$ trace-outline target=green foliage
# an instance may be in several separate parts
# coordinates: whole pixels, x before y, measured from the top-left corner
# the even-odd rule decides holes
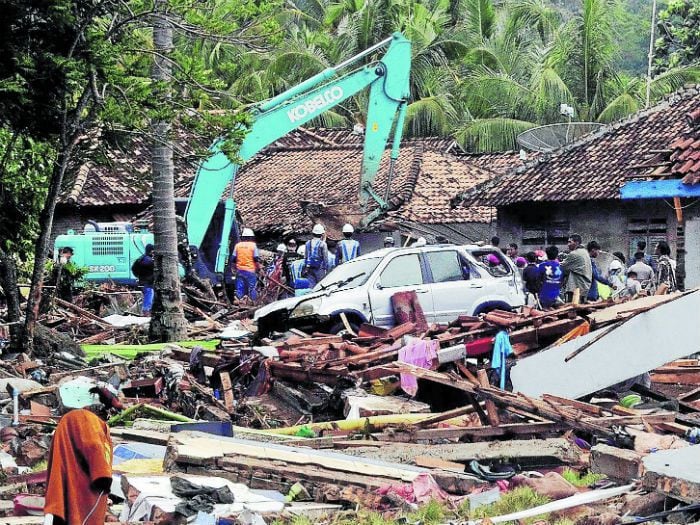
[[[562,473],[562,477],[568,481],[568,482],[577,487],[589,487],[602,479],[605,479],[605,475],[588,472],[582,474],[570,468],[566,468]]]
[[[447,514],[446,508],[443,504],[436,500],[431,499],[428,503],[421,505],[416,512],[409,515],[409,522],[418,522],[427,525],[436,525],[443,522]]]
[[[655,68],[660,72],[686,65],[697,64],[700,59],[700,0],[670,0],[666,8],[660,11],[658,17],[658,37],[655,43]]]
[[[468,509],[468,501],[459,514],[467,515],[471,520],[508,514],[533,508],[537,506],[543,505],[549,502],[548,498],[537,493],[529,487],[519,487],[502,494],[500,499],[496,502],[488,505],[478,507],[472,511]],[[525,524],[533,523],[536,521],[548,519],[548,515],[541,515],[521,521]]]
[[[54,150],[45,143],[18,133],[13,133],[5,128],[0,128],[0,242],[4,251],[15,254],[22,260],[26,260],[31,254],[38,226],[37,218],[46,194],[46,186],[54,158]]]

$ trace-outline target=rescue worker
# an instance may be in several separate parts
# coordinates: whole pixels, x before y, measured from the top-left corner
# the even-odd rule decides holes
[[[360,245],[358,241],[352,238],[354,233],[354,228],[350,223],[343,225],[342,232],[345,238],[338,242],[336,249],[336,265],[351,261],[360,255]]]
[[[248,228],[244,228],[241,237],[241,241],[236,244],[233,251],[232,258],[236,274],[236,298],[241,299],[246,295],[254,302],[257,298],[257,272],[260,266],[260,256],[255,242],[253,229]]]
[[[395,241],[393,237],[391,236],[386,236],[383,242],[384,248],[391,248],[395,247]]]
[[[324,278],[327,272],[328,256],[328,248],[325,239],[325,227],[321,224],[316,224],[313,228],[312,233],[313,237],[305,245],[304,276],[308,279],[310,288],[314,288],[318,282]]]

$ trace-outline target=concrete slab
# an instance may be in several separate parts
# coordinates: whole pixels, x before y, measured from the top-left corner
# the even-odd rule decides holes
[[[700,290],[695,290],[674,300],[662,304],[650,310],[635,316],[601,337],[601,333],[609,328],[596,331],[563,344],[557,347],[550,348],[518,362],[511,370],[513,390],[536,398],[546,393],[574,399],[584,396],[654,369],[676,359],[690,355],[700,350],[700,325],[697,321],[697,313],[700,308]],[[584,345],[590,345],[579,354],[567,362],[565,358]]]
[[[695,445],[686,448],[656,452],[645,457],[643,461],[645,472],[642,480],[645,487],[690,503],[700,501],[700,445]]]

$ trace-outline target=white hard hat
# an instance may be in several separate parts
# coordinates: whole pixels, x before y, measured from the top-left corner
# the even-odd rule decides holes
[[[609,271],[619,270],[623,270],[623,266],[621,262],[617,260],[613,260],[610,264],[609,267]]]
[[[388,236],[384,238],[384,244],[389,244],[394,245],[395,243],[395,241],[393,237],[392,236]]]
[[[427,244],[427,242],[425,238],[423,237],[419,237],[412,245],[412,247],[419,247],[426,246]]]
[[[244,228],[241,235],[243,237],[254,237],[254,233],[252,229],[248,228]]]
[[[315,235],[321,235],[325,233],[325,227],[321,224],[318,224],[314,225],[312,232]]]
[[[286,252],[287,250],[287,248],[285,244],[281,243],[277,245],[276,251]]]
[[[351,224],[347,223],[343,226],[342,231],[342,233],[352,233],[354,232],[354,228]]]

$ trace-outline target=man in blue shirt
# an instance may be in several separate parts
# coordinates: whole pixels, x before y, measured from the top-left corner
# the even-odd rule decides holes
[[[550,246],[545,249],[547,260],[538,265],[542,278],[542,282],[539,294],[540,303],[543,308],[551,308],[560,302],[560,294],[563,275],[563,272],[557,259],[560,250],[555,246]]]

